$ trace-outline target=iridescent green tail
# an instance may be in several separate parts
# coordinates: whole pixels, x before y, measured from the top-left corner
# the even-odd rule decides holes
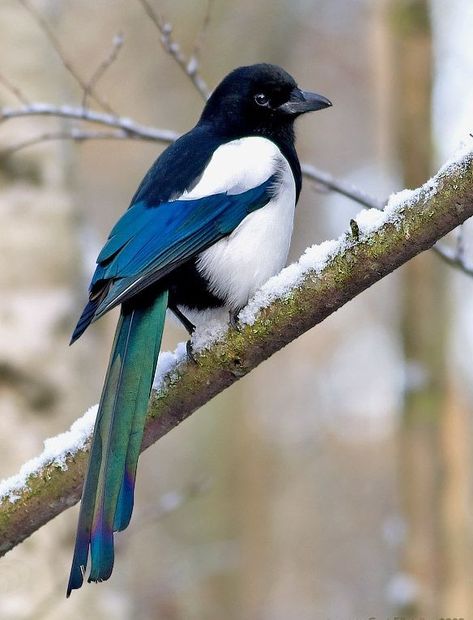
[[[122,307],[96,421],[89,460],[89,465],[83,491],[74,553],[67,593],[82,586],[90,548],[91,568],[88,581],[102,581],[109,578],[113,569],[114,555],[113,532],[126,528],[132,515],[137,463],[140,452],[147,409],[161,342],[169,293],[165,290],[153,299],[142,297],[139,301],[133,300],[133,307],[129,304]]]

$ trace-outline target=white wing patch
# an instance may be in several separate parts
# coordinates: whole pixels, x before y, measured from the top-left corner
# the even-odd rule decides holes
[[[240,193],[261,184],[277,171],[277,178],[274,197],[268,204],[247,216],[231,234],[200,254],[197,261],[197,269],[208,281],[212,292],[225,300],[225,304],[229,310],[236,311],[242,308],[261,285],[283,268],[286,262],[292,234],[296,194],[294,178],[289,163],[275,144],[264,138],[251,137],[229,143],[217,149],[199,184],[188,194],[187,198],[195,198],[219,192]]]
[[[278,147],[268,139],[260,137],[248,137],[226,143],[216,149],[197,185],[189,192],[184,192],[178,200],[197,199],[214,194],[226,192],[230,194],[238,194],[264,183],[277,170],[282,155]]]

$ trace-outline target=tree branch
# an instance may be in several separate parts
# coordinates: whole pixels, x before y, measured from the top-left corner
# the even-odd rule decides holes
[[[304,177],[312,181],[326,189],[340,194],[350,199],[367,208],[382,210],[386,204],[386,201],[381,201],[350,184],[337,179],[327,172],[320,170],[309,164],[303,164],[301,166]]]
[[[387,201],[382,202],[351,184],[342,181],[334,177],[328,173],[320,170],[308,164],[302,164],[302,171],[304,176],[318,184],[323,188],[335,192],[348,198],[369,209],[383,210]],[[465,254],[463,226],[459,226],[458,230],[455,248],[451,248],[444,244],[437,242],[431,249],[443,260],[449,265],[461,271],[466,275],[473,276],[473,265],[468,264]]]
[[[231,329],[217,342],[198,356],[198,365],[181,363],[173,368],[158,393],[152,395],[143,444],[143,450],[175,427],[211,398],[246,374],[271,355],[327,317],[370,286],[419,253],[431,247],[439,239],[473,215],[473,151],[469,150],[449,165],[443,167],[436,176],[417,191],[392,196],[383,215],[373,211],[361,213],[358,217],[356,236],[348,233],[338,240],[310,248],[296,265],[289,266],[278,276],[269,281],[242,312],[241,317],[245,325],[240,332]],[[4,554],[58,514],[79,500],[87,457],[87,446],[66,457],[65,467],[53,461],[43,466],[28,479],[27,485],[15,491],[18,498],[14,503],[7,496],[0,500],[0,555]]]
[[[21,118],[37,116],[47,116],[59,118],[66,118],[85,121],[123,130],[131,138],[169,143],[176,140],[180,134],[171,130],[157,128],[140,124],[128,118],[100,112],[79,106],[61,105],[57,105],[37,102],[17,108],[9,107],[0,108],[0,123],[16,118]],[[70,138],[74,138],[71,134]]]
[[[68,130],[62,131],[57,131],[45,132],[31,138],[18,142],[12,146],[0,151],[0,161],[9,157],[15,153],[25,148],[50,141],[65,140],[70,140],[76,142],[82,142],[92,140],[129,140],[134,138],[130,134],[125,131],[120,129],[114,130],[100,130],[96,131],[84,130],[74,127]],[[143,140],[143,138],[138,139]]]
[[[116,60],[124,42],[124,35],[121,33],[117,33],[113,39],[112,44],[112,49],[106,58],[101,62],[88,81],[85,86],[82,102],[82,107],[87,108],[87,100],[90,94],[93,93],[98,82]]]
[[[29,105],[29,101],[22,91],[15,85],[4,75],[0,73],[0,84],[18,100],[21,104],[25,105]]]
[[[179,43],[172,38],[172,25],[168,22],[159,14],[155,12],[148,0],[138,0],[149,18],[156,27],[160,35],[160,41],[163,48],[175,61],[179,67],[190,80],[203,99],[207,100],[210,93],[209,89],[199,72],[199,62],[198,57],[204,33],[210,19],[210,14],[212,3],[209,2],[202,29],[198,35],[194,48],[194,52],[188,60],[183,53]]]
[[[53,48],[55,49],[65,68],[74,79],[83,91],[88,93],[102,108],[111,114],[114,113],[110,105],[97,94],[92,87],[91,89],[88,83],[84,81],[73,65],[68,59],[64,50],[59,40],[56,35],[40,12],[39,12],[30,4],[29,0],[18,0],[22,5],[30,14],[43,32]]]

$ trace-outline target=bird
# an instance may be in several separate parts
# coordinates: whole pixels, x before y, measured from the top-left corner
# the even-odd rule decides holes
[[[95,424],[82,496],[67,596],[83,585],[90,555],[88,582],[102,582],[111,576],[114,563],[114,533],[128,527],[133,510],[136,473],[149,400],[167,311],[171,311],[191,335],[195,328],[194,317],[211,308],[224,308],[229,314],[229,323],[238,328],[238,314],[260,286],[285,266],[292,234],[294,213],[302,185],[301,168],[295,147],[294,120],[303,114],[332,106],[328,98],[299,88],[294,78],[279,66],[261,63],[233,69],[217,86],[205,104],[197,124],[160,154],[141,182],[123,216],[117,221],[99,255],[89,289],[89,299],[72,334],[71,344],[79,338],[90,324],[120,304],[120,314]],[[190,344],[187,353],[193,358]]]

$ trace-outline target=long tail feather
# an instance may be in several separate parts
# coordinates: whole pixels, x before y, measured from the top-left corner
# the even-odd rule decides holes
[[[114,344],[100,403],[91,450],[89,465],[83,492],[73,560],[67,592],[68,597],[72,590],[82,586],[90,548],[91,562],[89,581],[102,581],[108,579],[112,572],[114,559],[113,532],[125,528],[129,523],[132,512],[137,463],[140,451],[148,402],[157,362],[167,305],[168,294],[166,290],[153,300],[144,299],[138,304],[123,308],[117,328]]]

